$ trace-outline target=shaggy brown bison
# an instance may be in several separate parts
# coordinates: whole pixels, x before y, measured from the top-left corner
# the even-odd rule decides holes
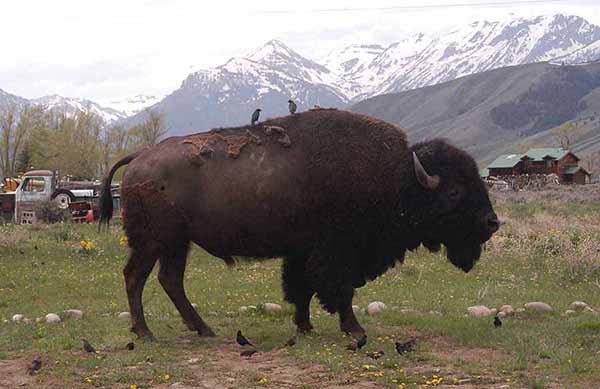
[[[327,311],[339,313],[341,330],[357,336],[364,333],[351,308],[354,291],[404,259],[406,250],[414,250],[421,244],[434,251],[445,245],[449,261],[468,272],[481,255],[481,244],[489,239],[499,225],[474,160],[464,152],[440,140],[417,144],[409,149],[404,133],[395,126],[369,117],[339,110],[322,109],[269,120],[251,127],[225,128],[188,136],[168,138],[156,146],[136,152],[116,163],[105,178],[101,201],[101,219],[107,223],[112,216],[111,177],[120,166],[130,163],[123,177],[121,189],[124,226],[132,253],[124,271],[133,331],[140,337],[152,337],[143,315],[142,292],[146,280],[156,261],[160,261],[159,281],[189,327],[203,337],[214,335],[189,302],[184,290],[183,281],[189,244],[193,242],[231,265],[233,256],[283,257],[283,288],[286,300],[295,305],[295,322],[300,332],[311,330],[309,303],[315,293]]]

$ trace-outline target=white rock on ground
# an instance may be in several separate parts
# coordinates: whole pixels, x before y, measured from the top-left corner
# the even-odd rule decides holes
[[[574,310],[568,309],[560,316],[564,317],[568,317],[576,315],[578,313]]]
[[[360,311],[360,307],[357,305],[352,305],[352,309],[355,314],[358,314]]]
[[[118,318],[124,318],[128,319],[132,317],[131,316],[130,312],[121,312],[118,314]]]
[[[479,317],[488,316],[492,315],[492,310],[491,310],[487,307],[483,305],[480,305],[476,306],[472,306],[467,308],[468,311],[471,316]]]
[[[281,312],[282,310],[282,306],[278,304],[272,303],[266,303],[265,302],[264,307],[265,312],[270,313],[274,313]]]
[[[588,304],[582,301],[573,301],[569,306],[569,310],[578,311],[582,311],[589,306]]]
[[[19,322],[23,320],[25,318],[24,315],[20,314],[16,314],[12,316],[12,321],[15,322]]]
[[[529,302],[531,303],[527,303],[524,305],[525,309],[534,311],[542,313],[546,313],[554,311],[553,310],[551,306],[543,302]]]
[[[13,315],[12,320],[13,321],[15,322],[20,321],[26,318],[25,317],[25,316],[20,314],[20,313],[15,314],[17,315]]]
[[[84,313],[80,310],[76,309],[69,309],[64,311],[66,317],[69,318],[77,319],[77,320],[82,318],[83,314]]]
[[[248,311],[248,307],[246,306],[242,306],[239,308],[239,312],[242,313],[244,313]]]
[[[191,305],[195,310],[197,307],[198,306],[194,303],[191,303]]]
[[[599,313],[590,307],[588,306],[583,309],[584,314],[585,313],[588,313],[597,314]]]
[[[381,313],[382,311],[386,309],[386,305],[382,302],[378,301],[376,301],[368,304],[367,309],[366,311],[369,316],[375,316]]]
[[[57,323],[61,321],[60,317],[56,314],[54,313],[50,313],[46,315],[45,318],[46,323]]]
[[[504,312],[506,316],[509,316],[514,314],[515,312],[514,308],[510,305],[504,305],[500,307],[500,312]]]

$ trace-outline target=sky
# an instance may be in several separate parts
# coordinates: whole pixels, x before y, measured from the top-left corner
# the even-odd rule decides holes
[[[9,0],[2,2],[0,78],[0,89],[27,98],[34,98],[52,94],[91,99],[107,106],[112,101],[140,94],[164,96],[176,89],[191,71],[220,65],[232,57],[248,54],[269,40],[278,39],[308,58],[319,59],[334,49],[353,43],[372,43],[389,44],[410,33],[421,32],[437,32],[477,20],[495,20],[511,17],[527,17],[558,13],[578,15],[600,26],[600,0],[460,0],[361,0],[325,1],[309,0],[293,1],[269,0],[265,1],[119,0]]]

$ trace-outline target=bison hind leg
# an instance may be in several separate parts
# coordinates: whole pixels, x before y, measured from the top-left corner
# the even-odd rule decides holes
[[[183,320],[190,330],[197,331],[197,335],[211,337],[216,335],[212,330],[203,320],[191,304],[185,293],[183,281],[186,264],[189,242],[182,242],[173,248],[164,253],[160,258],[160,270],[158,276],[159,282],[180,313]]]
[[[123,271],[128,301],[130,309],[131,319],[131,331],[135,333],[139,339],[148,340],[155,340],[146,323],[143,310],[142,297],[144,287],[148,277],[152,270],[157,260],[158,254],[152,250],[152,244],[143,249],[132,247],[129,260]]]

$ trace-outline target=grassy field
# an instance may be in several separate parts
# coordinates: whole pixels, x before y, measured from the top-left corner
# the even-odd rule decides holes
[[[489,244],[478,266],[468,275],[452,267],[444,257],[421,250],[408,256],[405,263],[358,290],[354,303],[362,308],[372,301],[383,301],[388,307],[379,317],[358,316],[370,335],[368,345],[356,354],[345,349],[350,340],[339,333],[337,317],[330,316],[313,301],[314,334],[299,337],[294,348],[281,347],[294,333],[292,307],[283,303],[280,287],[280,261],[242,262],[232,269],[195,247],[187,264],[186,287],[191,301],[219,336],[213,339],[201,339],[187,330],[153,274],[149,280],[144,297],[147,320],[158,341],[153,343],[136,342],[135,350],[127,351],[124,345],[134,340],[127,320],[118,318],[117,313],[128,310],[121,271],[128,257],[120,226],[113,226],[109,232],[98,233],[96,225],[61,225],[30,227],[0,226],[0,387],[22,385],[57,387],[255,387],[371,387],[379,385],[393,387],[582,387],[600,387],[600,316],[588,312],[570,318],[560,317],[572,301],[581,300],[600,311],[600,201],[593,196],[581,199],[561,192],[544,195],[497,195],[496,209],[506,224]],[[545,301],[555,309],[549,314],[522,313],[505,319],[502,328],[494,328],[491,317],[478,318],[467,316],[467,307],[480,304],[497,308],[506,303],[518,308],[531,301]],[[34,322],[50,312],[59,313],[71,308],[84,310],[84,317],[51,324]],[[241,358],[233,337],[240,328],[260,351],[250,359]],[[417,351],[401,356],[394,352],[394,340],[403,341],[416,336]],[[44,367],[32,378],[24,372],[32,359],[40,354]],[[284,305],[283,313],[266,314],[260,306],[268,301]],[[95,355],[82,352],[80,339],[84,335],[99,351]],[[11,318],[17,312],[34,321],[29,323],[12,323]],[[384,356],[376,360],[366,354],[370,351],[385,351]],[[256,305],[258,309],[240,313],[240,306]]]

